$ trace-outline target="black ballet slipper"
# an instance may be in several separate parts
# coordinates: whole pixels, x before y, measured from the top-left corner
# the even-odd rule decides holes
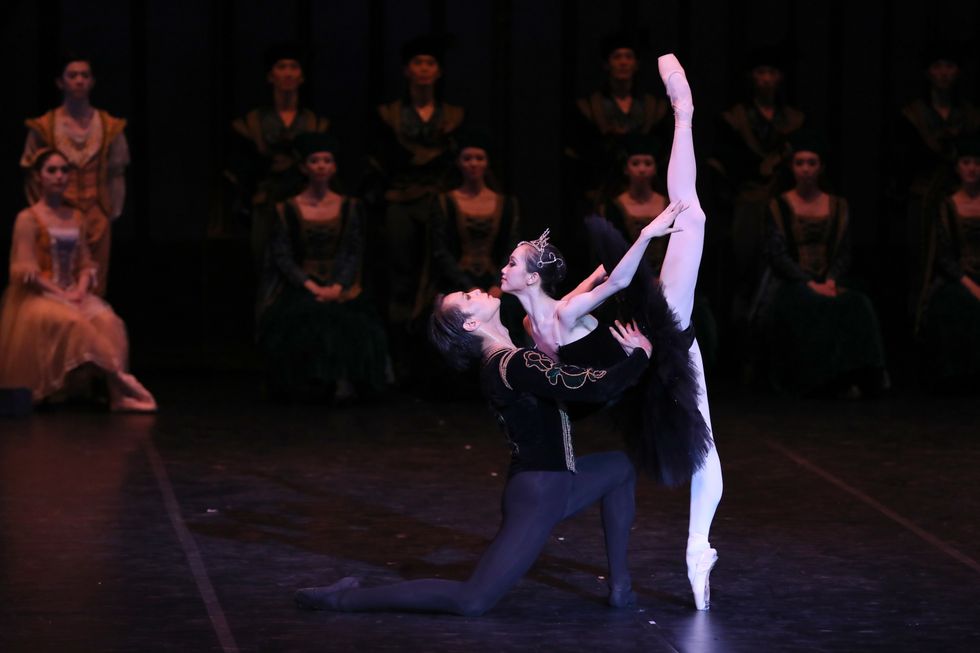
[[[337,609],[336,601],[339,597],[335,596],[340,592],[360,587],[360,581],[354,577],[345,577],[329,586],[311,587],[298,590],[294,596],[294,601],[299,608],[311,610],[332,610]]]

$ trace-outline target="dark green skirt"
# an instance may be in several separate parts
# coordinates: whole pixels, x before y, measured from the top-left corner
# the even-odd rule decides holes
[[[285,287],[275,302],[261,316],[259,326],[259,345],[264,355],[269,383],[274,393],[292,396],[307,396],[310,387],[327,386],[345,377],[361,391],[375,392],[384,389],[387,352],[385,331],[372,304],[364,295],[344,303],[318,303],[305,288]]]
[[[923,377],[930,385],[939,385],[980,380],[980,303],[960,282],[941,284],[932,294],[923,320],[920,336]]]
[[[869,299],[860,291],[848,289],[833,299],[816,294],[804,284],[785,284],[777,293],[773,303],[770,339],[771,380],[777,389],[795,393],[806,394],[858,375],[884,370],[884,353],[877,316]]]

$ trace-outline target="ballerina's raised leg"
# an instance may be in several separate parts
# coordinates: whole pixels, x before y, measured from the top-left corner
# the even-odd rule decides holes
[[[658,68],[674,110],[675,124],[667,177],[668,193],[671,201],[683,201],[689,208],[679,215],[674,225],[682,230],[671,235],[661,272],[661,281],[667,302],[677,315],[682,328],[689,326],[694,303],[694,296],[704,241],[705,216],[696,192],[696,162],[693,144],[692,122],[694,109],[692,93],[683,69],[673,53],[658,58]],[[708,539],[711,524],[723,490],[722,472],[716,448],[712,445],[701,468],[692,476],[688,543],[686,555],[688,574],[697,609],[704,610],[710,606],[710,592],[709,575],[717,560],[717,551],[710,546]],[[695,338],[690,352],[697,371],[699,393],[698,406],[710,430],[711,425],[701,352]]]

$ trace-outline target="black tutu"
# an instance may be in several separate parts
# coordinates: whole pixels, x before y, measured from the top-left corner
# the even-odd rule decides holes
[[[653,344],[652,365],[638,385],[620,400],[614,414],[623,431],[627,445],[637,467],[664,485],[675,487],[688,481],[702,467],[713,442],[709,428],[698,407],[699,389],[697,372],[689,351],[694,339],[693,327],[682,329],[649,265],[643,260],[630,286],[612,300],[604,316],[606,320],[635,321]],[[594,252],[607,271],[611,271],[630,247],[621,234],[604,218],[593,216],[585,221]],[[594,365],[610,363],[602,360],[565,360],[564,353],[574,353],[563,348],[563,362]],[[615,343],[605,326],[600,325],[595,331],[602,331]],[[594,353],[599,347],[589,347]],[[577,355],[587,355],[584,350]]]

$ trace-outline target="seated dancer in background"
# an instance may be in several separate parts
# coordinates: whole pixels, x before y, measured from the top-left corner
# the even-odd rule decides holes
[[[81,210],[63,202],[71,167],[66,157],[56,150],[50,149],[38,152],[31,169],[41,196],[37,202],[19,213],[15,222],[10,262],[10,281],[0,311],[0,387],[29,387],[36,404],[72,389],[72,379],[84,379],[78,372],[94,368],[106,378],[111,410],[151,412],[157,408],[154,398],[127,370],[128,360],[128,342],[125,325],[106,302],[92,294],[97,275],[97,266],[89,253],[85,217]]]
[[[300,169],[309,181],[301,193],[277,205],[277,218],[265,263],[264,283],[260,299],[258,342],[265,356],[270,392],[279,399],[346,399],[356,394],[374,394],[384,389],[387,354],[385,332],[371,302],[362,295],[361,274],[365,235],[365,215],[359,200],[337,194],[329,187],[337,169],[337,143],[331,135],[307,132],[296,137],[296,148],[301,159]]]
[[[867,394],[878,394],[886,385],[884,350],[876,313],[868,297],[848,284],[845,277],[851,262],[850,211],[845,198],[824,192],[820,186],[824,150],[821,140],[801,129],[790,141],[794,187],[771,200],[768,209],[767,256],[775,281],[771,290],[759,292],[757,296],[772,295],[771,317],[765,320],[770,351],[770,375],[777,389],[804,394],[819,391],[842,392],[854,398]]]
[[[659,481],[672,486],[692,480],[687,565],[697,609],[707,609],[710,602],[709,574],[718,557],[708,541],[709,528],[722,493],[721,467],[712,436],[701,352],[691,326],[694,293],[703,245],[705,216],[695,191],[696,169],[692,134],[693,98],[683,71],[673,54],[659,58],[660,72],[675,110],[675,128],[666,184],[673,204],[641,230],[635,242],[626,251],[625,242],[605,220],[590,220],[591,239],[605,265],[561,300],[554,297],[565,270],[564,258],[545,238],[520,244],[502,272],[501,290],[518,296],[528,315],[526,325],[539,349],[565,363],[605,365],[623,355],[589,312],[627,286],[639,267],[642,272],[630,288],[634,312],[655,343],[655,372],[647,376],[644,395],[633,413],[639,423],[628,430],[637,463]],[[658,283],[641,260],[651,238],[671,234]],[[612,270],[603,281],[603,267]]]
[[[651,136],[631,135],[623,140],[625,159],[622,165],[622,176],[626,183],[626,189],[612,197],[598,206],[598,213],[605,218],[631,243],[636,240],[641,229],[668,206],[669,199],[661,193],[657,155],[660,146]],[[715,360],[718,340],[716,320],[707,299],[696,292],[692,316],[692,320],[698,333],[699,345],[706,364],[709,370]],[[658,282],[669,242],[668,236],[650,241],[644,256]]]
[[[264,256],[276,222],[275,205],[301,192],[305,182],[294,147],[294,141],[301,134],[327,132],[330,121],[303,105],[301,97],[307,54],[302,47],[291,43],[279,43],[268,48],[264,54],[265,76],[271,91],[270,103],[251,110],[232,122],[228,164],[224,172],[225,178],[229,181],[233,211],[250,225],[250,242],[256,271],[261,272]]]
[[[955,170],[961,185],[954,193],[944,198],[939,208],[935,227],[936,231],[933,268],[924,298],[925,308],[920,333],[926,382],[944,389],[976,388],[980,383],[980,272],[980,136],[961,139],[957,143],[957,160]]]
[[[467,581],[424,579],[371,588],[360,588],[357,578],[345,578],[330,586],[301,589],[295,597],[300,607],[341,611],[377,611],[390,610],[444,612],[475,617],[487,611],[527,572],[546,544],[550,532],[561,521],[600,500],[609,569],[609,605],[622,607],[635,604],[627,562],[627,543],[634,515],[634,470],[626,455],[618,451],[575,457],[568,417],[561,406],[564,401],[604,402],[636,382],[648,363],[652,345],[633,325],[618,325],[611,335],[629,355],[617,365],[605,370],[560,365],[538,350],[516,348],[500,320],[500,300],[479,290],[438,297],[430,322],[430,339],[453,367],[462,368],[481,358],[481,384],[507,435],[511,448],[511,463],[502,501],[503,519],[499,530]]]
[[[426,290],[416,305],[416,314],[430,310],[432,298],[438,293],[447,293],[455,290],[478,288],[502,300],[502,321],[515,339],[524,334],[521,324],[523,311],[514,297],[502,297],[499,285],[499,270],[518,241],[518,204],[515,196],[503,194],[496,186],[491,169],[492,139],[489,133],[477,128],[463,128],[456,132],[456,163],[461,179],[455,190],[439,194],[433,201],[429,221],[431,259],[428,266]]]

